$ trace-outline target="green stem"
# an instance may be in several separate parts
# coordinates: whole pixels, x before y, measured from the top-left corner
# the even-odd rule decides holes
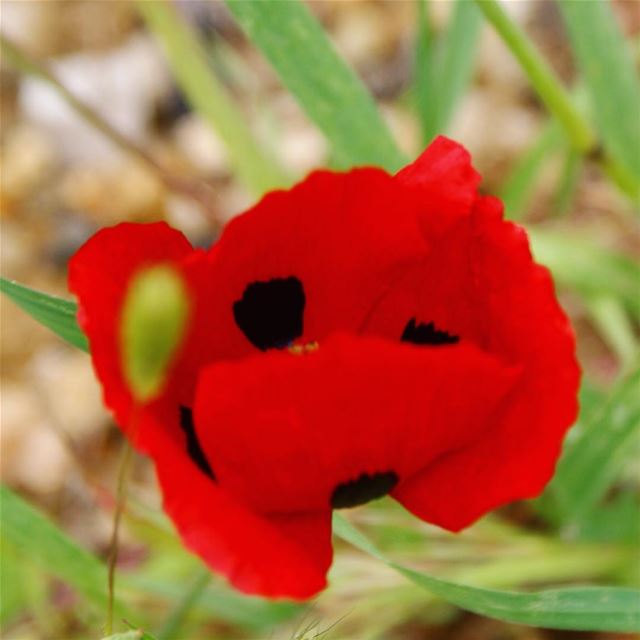
[[[192,606],[195,604],[209,583],[211,578],[211,573],[207,567],[203,567],[194,579],[192,584],[178,603],[169,616],[156,636],[156,640],[173,640],[181,636],[179,633],[187,615]]]
[[[590,125],[575,106],[568,92],[558,79],[551,68],[518,25],[509,18],[497,0],[473,0],[519,62],[535,90],[549,110],[561,124],[571,144],[576,151],[595,160],[614,183],[636,203],[640,200],[640,188],[633,176],[607,153],[601,151],[598,140]]]
[[[508,16],[496,0],[474,0],[474,1],[520,63],[533,86],[545,104],[561,123],[574,147],[582,153],[587,153],[595,147],[596,139],[588,124],[574,106],[567,92],[557,78],[552,70],[533,45],[526,35]]]
[[[125,504],[125,497],[127,476],[132,457],[133,447],[125,440],[123,454],[119,469],[117,485],[117,500],[112,533],[110,544],[110,551],[108,567],[108,608],[105,628],[106,636],[112,635],[113,631],[113,617],[115,593],[115,572],[117,561],[118,553],[119,531],[121,519]]]

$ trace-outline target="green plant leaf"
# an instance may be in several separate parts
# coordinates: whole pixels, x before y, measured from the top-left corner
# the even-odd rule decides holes
[[[129,631],[121,633],[117,633],[103,638],[102,640],[157,640],[155,637],[141,629],[134,629]]]
[[[277,168],[274,159],[265,154],[246,125],[237,106],[214,74],[208,63],[207,58],[195,35],[180,17],[176,9],[167,2],[139,0],[136,5],[148,25],[163,46],[172,70],[187,99],[198,113],[210,124],[224,142],[230,154],[230,158],[240,177],[255,194],[260,195],[268,190],[286,185],[290,180]]]
[[[527,229],[536,260],[550,268],[558,283],[576,290],[583,296],[597,296],[604,295],[617,297],[636,318],[640,318],[640,296],[638,296],[638,282],[640,282],[640,266],[630,258],[610,251],[584,237],[557,230],[528,226]]]
[[[76,319],[77,307],[74,302],[40,292],[4,278],[0,278],[0,290],[5,294],[32,317],[71,344],[85,351],[89,351],[87,338],[78,326]]]
[[[377,558],[418,585],[446,600],[466,610],[497,619],[540,627],[563,629],[630,632],[640,630],[640,590],[610,587],[578,587],[548,590],[528,593],[495,590],[468,586],[437,578],[402,565],[388,558],[361,533],[339,514],[334,514],[333,525],[336,534],[359,549]]]
[[[13,547],[46,572],[63,580],[73,587],[91,603],[101,610],[107,610],[107,569],[95,556],[80,547],[66,535],[44,515],[35,509],[7,487],[0,486],[0,498],[2,506],[2,537],[9,541]],[[119,615],[126,615],[124,605],[116,599],[115,608]]]
[[[537,179],[545,163],[553,153],[560,149],[565,138],[559,125],[556,120],[550,120],[544,127],[533,144],[521,157],[511,170],[500,190],[500,196],[505,206],[506,217],[515,220],[521,219],[524,215]]]
[[[244,0],[225,0],[229,9],[251,40],[269,60],[285,86],[290,90],[310,119],[318,125],[332,145],[340,166],[363,165],[379,165],[394,172],[406,163],[371,97],[361,82],[337,53],[321,27],[306,6],[298,0],[262,0],[258,2],[248,2]]]
[[[598,503],[617,478],[626,461],[633,453],[633,446],[640,434],[640,366],[618,383],[603,405],[591,415],[574,439],[569,439],[555,475],[548,489],[556,504],[555,513],[564,525],[579,526],[582,521]]]
[[[590,0],[586,3],[573,0],[560,0],[559,4],[578,65],[581,69],[590,98],[594,117],[606,146],[611,154],[640,181],[640,84],[629,46],[616,22],[611,3],[603,0]]]
[[[419,24],[418,55],[426,57],[424,61],[418,59],[418,73],[423,77],[418,81],[423,85],[418,91],[420,110],[422,118],[424,141],[428,142],[440,133],[445,133],[456,107],[468,84],[472,74],[482,19],[481,13],[472,2],[460,1],[454,3],[451,17],[445,33],[434,42],[433,34],[429,35],[428,17],[423,7]],[[430,46],[425,46],[430,41]]]

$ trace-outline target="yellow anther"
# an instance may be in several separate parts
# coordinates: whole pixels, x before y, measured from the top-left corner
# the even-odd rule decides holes
[[[295,355],[303,355],[315,351],[319,348],[319,342],[313,341],[302,345],[294,345],[288,348],[289,352]]]

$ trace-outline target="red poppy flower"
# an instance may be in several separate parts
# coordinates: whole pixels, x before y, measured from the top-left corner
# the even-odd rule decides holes
[[[69,281],[80,302],[80,321],[89,338],[95,367],[104,388],[105,401],[136,445],[154,459],[167,511],[187,545],[244,592],[305,599],[324,587],[331,558],[330,521],[332,508],[352,507],[388,493],[418,517],[456,532],[500,504],[537,495],[551,477],[565,432],[576,417],[578,374],[572,330],[557,302],[548,271],[533,262],[524,230],[503,220],[500,201],[477,194],[480,179],[462,146],[440,137],[418,159],[394,177],[376,168],[361,168],[342,174],[319,170],[288,191],[271,192],[254,207],[231,222],[210,251],[194,250],[180,233],[163,224],[119,226],[99,232],[71,260]],[[182,274],[193,303],[188,329],[159,397],[141,407],[133,429],[134,399],[123,375],[119,325],[128,282],[141,268],[167,262]]]

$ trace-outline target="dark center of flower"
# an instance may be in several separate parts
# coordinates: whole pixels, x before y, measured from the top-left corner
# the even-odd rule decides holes
[[[200,445],[195,428],[192,411],[189,407],[179,406],[180,418],[180,425],[186,437],[187,453],[196,466],[213,480],[216,480],[215,475]]]
[[[287,278],[276,278],[266,281],[259,281],[249,284],[244,291],[242,298],[233,304],[233,311],[235,322],[251,343],[262,351],[273,348],[282,349],[291,345],[303,332],[303,313],[305,305],[305,294],[302,284],[298,278],[292,276]]]
[[[372,474],[363,473],[356,479],[340,484],[333,490],[330,501],[331,507],[335,509],[348,508],[364,504],[372,500],[383,497],[391,491],[396,485],[399,479],[397,474],[393,471],[379,472]]]
[[[459,343],[459,337],[437,328],[433,322],[425,323],[416,323],[416,319],[412,318],[407,324],[401,337],[401,342],[409,342],[418,345],[427,345],[436,346]]]

